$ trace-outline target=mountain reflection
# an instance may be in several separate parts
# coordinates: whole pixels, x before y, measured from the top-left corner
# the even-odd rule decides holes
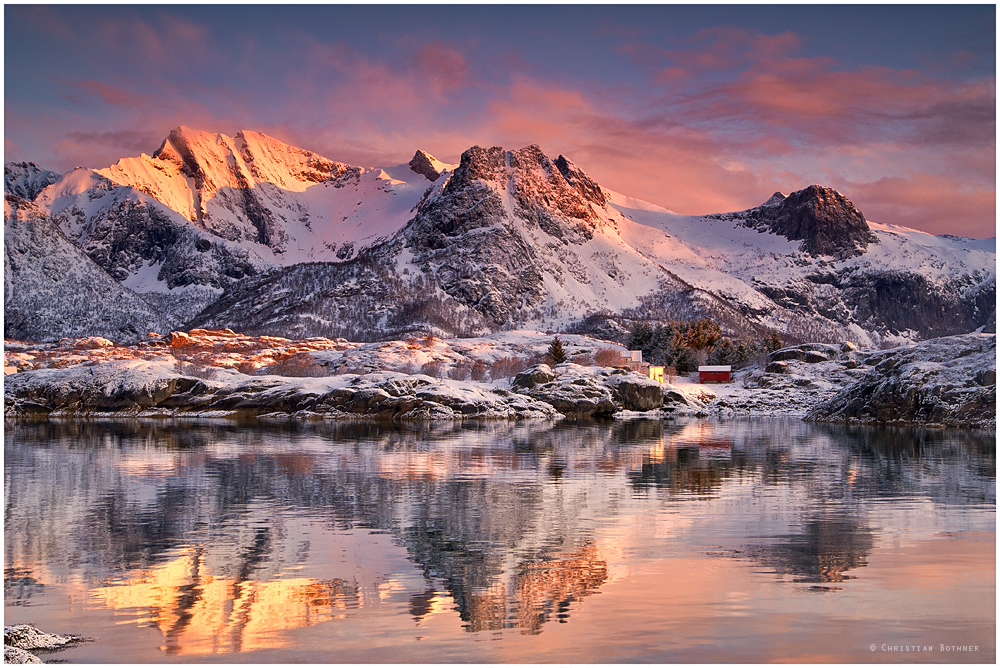
[[[773,543],[762,545],[751,545],[734,552],[734,556],[751,559],[780,575],[791,575],[796,582],[809,583],[839,583],[852,578],[847,572],[867,565],[866,557],[874,545],[874,532],[849,516],[814,518],[806,521],[801,534],[781,536]]]
[[[160,631],[167,654],[225,653],[284,646],[287,630],[348,617],[383,605],[421,626],[434,614],[457,614],[467,632],[513,630],[536,635],[550,622],[567,622],[585,599],[612,580],[619,538],[602,537],[601,528],[629,502],[633,515],[701,503],[744,489],[779,494],[792,519],[734,554],[801,582],[839,583],[864,566],[878,534],[857,511],[857,499],[906,494],[943,501],[995,498],[995,448],[991,436],[908,430],[875,431],[788,423],[672,423],[638,420],[573,424],[477,424],[393,426],[365,424],[242,425],[233,423],[10,423],[5,434],[5,595],[8,606],[31,605],[33,595],[51,583],[80,587],[92,601]],[[382,536],[409,561],[411,573],[369,546],[371,536]]]
[[[282,642],[273,636],[275,632],[312,624],[334,618],[338,613],[359,606],[358,584],[338,580],[322,581],[300,578],[265,581],[239,580],[211,575],[202,550],[185,550],[184,554],[153,568],[130,574],[129,578],[92,588],[89,595],[113,610],[135,612],[138,623],[158,627],[164,638],[163,650],[169,655],[235,652],[280,647]]]

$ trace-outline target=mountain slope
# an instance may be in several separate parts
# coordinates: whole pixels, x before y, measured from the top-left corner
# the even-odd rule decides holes
[[[23,202],[5,218],[4,241],[4,337],[52,342],[63,337],[102,336],[118,342],[133,341],[151,331],[162,332],[177,326],[179,322],[163,316],[135,294],[123,287],[68,240],[55,224]]]
[[[334,335],[368,340],[422,329],[442,334],[476,333],[509,328],[563,329],[593,313],[617,314],[626,320],[713,317],[731,334],[756,333],[771,327],[798,339],[852,339],[862,343],[941,336],[995,326],[995,241],[933,236],[900,227],[871,223],[843,194],[816,184],[787,196],[777,193],[760,207],[731,213],[687,217],[603,188],[563,155],[551,160],[535,145],[512,151],[474,146],[453,166],[419,150],[408,163],[382,169],[349,166],[256,132],[242,131],[231,137],[180,127],[171,132],[157,151],[98,170],[77,169],[58,178],[30,164],[9,165],[4,178],[11,198],[33,197],[36,214],[57,223],[67,238],[124,287],[154,306],[165,318],[258,333]]]

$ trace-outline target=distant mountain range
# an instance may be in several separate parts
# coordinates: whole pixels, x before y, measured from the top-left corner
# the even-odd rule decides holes
[[[848,339],[875,344],[887,338],[914,340],[983,329],[995,331],[996,241],[932,235],[899,226],[871,223],[843,194],[816,184],[786,196],[778,192],[762,205],[745,211],[699,216],[680,215],[602,187],[565,157],[549,158],[535,145],[516,150],[471,147],[454,166],[419,150],[407,164],[376,169],[346,165],[255,132],[243,131],[232,137],[178,127],[156,151],[97,170],[79,168],[61,175],[24,162],[5,165],[5,337],[52,341],[67,336],[98,335],[131,342],[152,330],[225,326],[244,333],[378,340],[424,331],[449,336],[518,328],[589,331],[613,337],[633,320],[712,317],[734,334],[776,329],[790,340]]]

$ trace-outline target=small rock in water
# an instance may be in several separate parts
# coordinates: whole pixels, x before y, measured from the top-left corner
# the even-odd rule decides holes
[[[4,626],[4,663],[43,663],[40,659],[29,650],[52,650],[60,648],[68,644],[85,640],[81,636],[71,635],[59,635],[40,631],[31,624]]]
[[[4,646],[4,663],[11,664],[42,663],[41,659],[35,655],[23,649],[11,646]]]

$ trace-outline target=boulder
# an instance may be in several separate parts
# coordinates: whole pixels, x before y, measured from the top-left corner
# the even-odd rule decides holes
[[[809,343],[780,349],[769,354],[767,358],[769,362],[796,360],[811,363],[825,362],[836,359],[840,356],[840,347],[827,344]]]
[[[511,384],[512,388],[517,389],[528,389],[551,382],[556,379],[556,375],[547,364],[538,364],[516,375]]]
[[[768,354],[768,363],[792,360],[802,360],[806,353],[797,347],[792,347],[778,350]]]
[[[563,379],[526,389],[519,390],[520,392],[550,405],[562,414],[578,418],[597,417],[611,415],[619,410],[619,406],[615,403],[610,389],[606,387],[595,378],[583,377],[567,382]]]
[[[662,407],[664,402],[664,386],[660,383],[649,378],[636,373],[621,375],[615,375],[607,378],[606,385],[612,389],[614,399],[619,402],[625,410],[636,411],[646,411]]]
[[[11,664],[43,663],[39,657],[32,653],[20,648],[9,646],[4,646],[4,664]]]
[[[855,382],[809,412],[806,418],[815,421],[877,423],[938,424],[947,426],[996,428],[996,386],[995,381],[996,335],[969,334],[929,340],[913,346],[883,351],[868,357],[876,365]]]
[[[174,331],[170,333],[170,346],[174,348],[186,347],[194,344],[190,336],[186,333],[178,331]]]

